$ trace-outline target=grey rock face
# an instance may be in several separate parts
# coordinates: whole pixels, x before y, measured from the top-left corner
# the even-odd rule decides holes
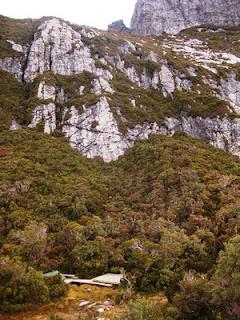
[[[204,81],[207,84],[213,89],[214,89],[213,94],[214,94],[220,98],[228,102],[232,108],[232,109],[236,114],[240,114],[240,82],[236,78],[236,74],[232,73],[228,73],[226,80],[225,78],[221,78],[220,84],[219,84],[215,81],[213,79],[209,79],[205,78]]]
[[[167,66],[163,65],[162,65],[160,73],[160,79],[163,85],[163,94],[166,98],[169,94],[170,96],[175,90],[175,85],[172,73],[171,72]]]
[[[184,90],[190,91],[192,85],[191,81],[186,79],[186,75],[182,74],[178,71],[168,65],[167,61],[157,60],[157,56],[152,53],[150,53],[147,58],[147,59],[159,64],[160,71],[155,71],[152,77],[148,75],[148,74],[145,68],[140,75],[137,71],[134,65],[130,67],[125,67],[125,61],[121,59],[120,55],[116,55],[115,57],[106,56],[107,62],[122,72],[128,77],[130,81],[134,83],[143,89],[146,90],[152,87],[157,90],[162,91],[164,97],[171,96],[174,91],[177,90],[181,91]],[[123,47],[120,48],[123,50]]]
[[[72,27],[66,23],[56,18],[43,22],[39,28],[37,33],[35,33],[34,40],[30,47],[27,62],[27,66],[24,72],[24,80],[27,82],[31,82],[37,75],[50,70],[55,74],[66,75],[78,74],[86,71],[93,73],[106,79],[111,81],[112,77],[108,70],[104,70],[95,66],[95,61],[92,56],[89,48],[83,44],[81,34],[78,32],[74,31]]]
[[[125,56],[138,53],[139,43],[125,39],[118,44],[118,54],[104,53],[101,58],[93,54],[85,41],[84,37],[100,36],[95,30],[87,30],[75,31],[72,26],[56,18],[43,22],[35,34],[32,44],[27,45],[28,53],[16,43],[11,42],[15,49],[22,52],[22,56],[13,58],[9,57],[0,59],[0,68],[11,72],[17,79],[31,82],[40,74],[50,70],[55,74],[66,75],[80,74],[84,71],[90,72],[93,76],[90,85],[79,85],[76,90],[76,94],[83,97],[89,93],[94,94],[97,98],[90,106],[87,99],[82,101],[82,105],[77,107],[74,103],[70,105],[67,90],[56,83],[50,83],[40,79],[36,92],[39,101],[32,111],[32,120],[28,127],[33,128],[43,123],[45,133],[52,134],[56,129],[60,129],[70,143],[72,147],[77,149],[85,156],[91,158],[99,156],[107,162],[115,160],[120,156],[139,139],[148,139],[150,134],[164,134],[170,136],[177,131],[181,131],[195,138],[199,138],[216,147],[240,156],[240,119],[191,117],[185,113],[175,118],[166,118],[163,127],[156,123],[142,122],[126,129],[125,134],[120,130],[119,119],[124,123],[128,122],[127,116],[116,104],[114,100],[115,87],[112,80],[116,71],[124,73],[132,83],[138,86],[143,90],[153,88],[166,97],[174,97],[175,91],[188,91],[195,90],[193,80],[188,78],[187,74],[194,78],[198,75],[198,71],[192,66],[180,72],[168,60],[167,56],[161,56],[153,50],[138,58],[140,63],[150,61],[157,65],[150,74],[145,65],[139,70],[135,64],[128,64]],[[185,56],[197,66],[209,62],[214,65],[222,65],[226,67],[239,63],[239,58],[229,53],[214,53],[201,41],[194,39],[178,41],[178,37],[172,36],[171,43],[163,43],[163,49],[170,49]],[[202,82],[210,87],[213,94],[229,102],[229,108],[240,114],[240,83],[234,72],[229,70],[225,77],[216,82],[208,71],[208,76],[202,78]],[[149,105],[142,105],[134,94],[127,97],[131,104],[133,113],[141,109],[147,109]],[[10,129],[15,130],[21,126],[13,119]],[[100,60],[103,65],[96,64],[96,60]],[[144,45],[143,39],[140,45]]]
[[[126,27],[126,26],[123,21],[124,20],[119,20],[114,22],[108,26],[108,31],[111,32],[122,32],[126,33],[130,32],[130,29]]]
[[[104,93],[108,93],[113,94],[114,92],[114,91],[111,87],[108,81],[101,77],[98,78],[100,79],[94,79],[92,82],[92,87],[93,85],[92,92],[97,96],[99,96],[103,94]]]
[[[126,134],[122,134],[119,129],[118,124],[110,108],[106,97],[101,97],[98,103],[89,108],[85,108],[83,113],[79,112],[73,105],[70,109],[65,108],[62,125],[63,134],[68,138],[71,146],[77,149],[85,156],[89,158],[100,157],[107,162],[115,160],[120,156],[124,154],[125,150],[133,146],[136,141],[148,139],[150,134],[162,134],[171,136],[179,130],[194,138],[198,138],[212,145],[217,148],[227,151],[235,155],[240,156],[240,119],[231,120],[227,118],[221,119],[217,117],[213,118],[191,117],[186,114],[182,114],[180,118],[166,118],[164,125],[160,127],[157,123],[145,123],[128,129]],[[50,134],[56,129],[56,111],[55,104],[51,103],[37,106],[33,112],[33,118],[29,127],[33,128],[43,121],[44,124],[44,132]],[[64,120],[65,116],[68,119]]]
[[[0,69],[2,69],[11,73],[20,81],[22,80],[22,65],[21,63],[22,59],[17,57],[6,57],[0,59]]]
[[[72,147],[78,149],[81,153],[89,158],[99,156],[107,162],[117,159],[120,155],[122,155],[127,146],[122,135],[119,131],[117,123],[110,109],[107,99],[103,96],[98,103],[90,108],[87,108],[81,115],[74,106],[68,111],[69,115],[69,119],[64,123],[63,128],[64,135],[68,138]]]
[[[55,101],[56,97],[56,90],[54,86],[47,85],[44,81],[41,81],[39,84],[38,91],[37,95],[39,99],[43,100],[47,100],[50,99],[54,101]]]
[[[219,25],[240,25],[240,17],[239,13],[240,9],[240,0],[161,0],[138,0],[134,12],[131,23],[131,28],[134,34],[151,35],[160,34],[164,32],[172,34],[176,34],[183,29],[194,26],[206,24]]]
[[[172,118],[168,118],[165,123],[166,127],[166,131],[162,132],[168,135],[176,132],[177,131],[181,131],[194,138],[198,138],[212,145],[217,148],[230,152],[235,155],[240,156],[240,119],[231,120],[227,118],[219,119],[221,118],[207,118],[197,117],[193,118],[183,114],[179,120]]]
[[[28,58],[28,64],[24,75],[25,81],[32,81],[38,73],[42,73],[51,69],[54,73],[64,75],[70,75],[73,73],[79,73],[85,70],[91,72],[94,66],[94,62],[88,49],[82,45],[81,35],[73,30],[70,26],[58,19],[52,19],[42,24],[39,28],[39,34],[35,34],[35,38],[31,46]]]
[[[48,134],[49,134],[53,133],[56,128],[56,108],[54,103],[50,103],[45,105],[45,104],[37,106],[34,110],[33,113],[33,118],[31,123],[29,126],[29,128],[35,128],[39,123],[43,122],[44,124],[44,132]]]
[[[236,113],[240,114],[240,81],[237,81],[236,76],[236,75],[232,73],[228,75],[228,79],[221,79],[220,95],[224,100],[229,101],[231,105]]]

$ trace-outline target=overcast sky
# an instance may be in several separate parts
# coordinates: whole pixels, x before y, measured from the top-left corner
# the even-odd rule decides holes
[[[106,29],[108,24],[116,20],[123,19],[128,27],[129,26],[134,7],[136,0],[0,0],[0,14],[15,18],[39,18],[43,16],[56,16],[81,25],[86,25],[96,27],[102,29]]]

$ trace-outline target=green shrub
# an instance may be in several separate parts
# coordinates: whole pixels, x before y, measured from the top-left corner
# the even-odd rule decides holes
[[[46,280],[47,285],[49,290],[49,297],[51,300],[60,298],[66,295],[68,288],[66,284],[63,281],[59,273],[57,276],[52,277],[48,277]]]
[[[1,274],[0,281],[0,311],[12,313],[27,310],[32,305],[41,305],[46,303],[51,300],[62,297],[66,295],[67,289],[60,276],[45,279],[42,273],[37,271],[26,264],[20,261],[1,256],[0,261],[0,270]]]
[[[115,317],[111,320],[173,320],[175,315],[176,315],[176,310],[173,308],[168,308],[160,303],[152,302],[149,300],[143,299],[139,299],[129,303],[126,308],[126,312],[125,310],[122,315],[118,317]]]
[[[210,288],[208,288],[208,279],[194,279],[192,280],[182,281],[180,285],[180,292],[175,296],[174,301],[174,305],[178,308],[179,315],[178,319],[185,320],[183,319],[194,320],[214,320],[215,318],[214,310],[212,309],[211,300]]]
[[[10,259],[6,257],[1,257],[0,266],[0,271],[1,275],[0,280],[0,310],[3,312],[17,312],[25,310],[28,306],[32,304],[37,305],[45,303],[49,301],[49,290],[47,285],[44,280],[43,275],[32,268],[28,268],[26,265],[19,261],[15,261]]]

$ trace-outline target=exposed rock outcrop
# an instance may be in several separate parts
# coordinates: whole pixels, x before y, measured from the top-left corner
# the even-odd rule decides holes
[[[210,118],[194,117],[190,117],[186,115],[182,115],[179,119],[169,118],[165,120],[166,131],[162,133],[168,134],[172,134],[177,131],[181,131],[194,138],[198,138],[218,148],[232,153],[233,154],[240,156],[240,119],[231,120],[227,118],[219,119],[221,118]]]
[[[48,85],[44,82],[46,81],[41,81],[39,84],[38,90],[37,97],[42,100],[46,100],[50,99],[54,101],[55,101],[56,97],[56,88],[54,86]]]
[[[176,90],[191,90],[191,86],[192,84],[190,80],[186,79],[186,75],[181,73],[170,66],[168,64],[166,60],[157,59],[153,53],[146,58],[146,60],[151,58],[153,62],[158,63],[158,69],[155,70],[152,75],[149,75],[145,67],[140,75],[137,71],[134,65],[130,66],[126,66],[125,61],[121,59],[120,55],[113,57],[107,56],[106,58],[109,63],[122,72],[129,78],[129,80],[145,90],[149,89],[151,87],[162,92],[165,97],[170,96]]]
[[[45,22],[39,28],[39,32],[35,34],[35,37],[30,49],[27,67],[24,76],[25,81],[32,81],[38,73],[42,73],[46,71],[52,70],[54,73],[64,75],[70,75],[73,73],[79,73],[85,70],[90,72],[94,66],[94,61],[91,57],[90,51],[84,46],[81,40],[81,35],[73,30],[68,24],[57,19],[53,19]]]
[[[214,91],[215,95],[221,98],[226,101],[228,101],[230,105],[235,113],[240,114],[240,82],[236,78],[236,74],[232,73],[228,73],[227,77],[225,78],[221,78],[220,83],[220,84],[213,80],[214,79],[209,79],[205,78],[204,81],[207,84],[212,88],[214,89]]]
[[[195,138],[199,138],[216,147],[240,156],[240,119],[229,118],[221,113],[222,118],[215,115],[211,117],[193,117],[186,113],[182,114],[181,110],[191,110],[191,102],[200,97],[205,88],[208,88],[208,94],[217,96],[228,102],[229,112],[240,113],[240,83],[233,67],[237,66],[240,58],[231,53],[211,51],[204,42],[197,39],[186,39],[173,36],[161,42],[162,55],[154,48],[158,46],[155,39],[146,45],[147,49],[144,53],[145,38],[134,42],[134,37],[121,39],[127,35],[121,35],[120,41],[113,41],[96,30],[77,28],[57,18],[52,18],[41,23],[33,38],[32,42],[24,46],[18,45],[14,41],[8,40],[14,50],[18,52],[16,57],[0,57],[0,68],[10,72],[20,81],[26,82],[26,87],[31,89],[33,105],[32,119],[28,127],[33,128],[42,124],[45,133],[52,134],[57,128],[68,139],[71,145],[89,158],[100,157],[109,162],[118,158],[139,139],[147,139],[150,134],[159,134],[172,135],[179,130]],[[158,105],[161,109],[166,101],[166,108],[172,108],[171,102],[175,97],[177,91],[183,91],[182,96],[193,94],[193,99],[183,99],[178,102],[177,110],[170,111],[165,118],[157,111]],[[187,68],[177,67],[168,57],[165,50],[188,59],[192,62]],[[21,127],[13,116],[10,129],[15,130]],[[222,66],[225,71],[224,76],[217,77],[217,66]],[[198,66],[206,68],[201,76]],[[156,111],[157,115],[152,117],[150,113]],[[152,99],[152,92],[156,98]],[[119,36],[114,34],[113,39]],[[101,47],[104,42],[105,48]]]
[[[56,108],[54,103],[48,103],[50,104],[45,104],[37,106],[34,110],[33,113],[33,118],[30,125],[29,124],[29,128],[35,128],[38,124],[43,123],[44,125],[44,132],[48,134],[49,134],[53,133],[56,128]]]
[[[32,81],[37,75],[51,70],[54,74],[67,75],[78,74],[87,71],[102,77],[108,80],[112,79],[110,72],[96,67],[95,62],[88,47],[83,45],[81,34],[73,29],[70,25],[59,19],[53,18],[42,23],[38,29],[38,33],[35,33],[34,40],[30,47],[27,59],[27,65],[23,76],[25,81],[28,82]]]
[[[227,118],[212,118],[193,117],[183,114],[179,119],[173,118],[166,118],[164,125],[160,126],[155,123],[147,123],[140,125],[128,129],[126,134],[121,133],[118,127],[118,124],[109,106],[107,99],[103,96],[98,103],[90,108],[85,108],[83,113],[79,112],[74,106],[65,110],[65,116],[68,120],[63,120],[63,133],[69,140],[72,147],[78,149],[81,153],[89,158],[97,157],[98,156],[102,158],[107,162],[115,160],[120,156],[124,154],[125,150],[133,146],[136,141],[140,139],[148,139],[150,134],[162,134],[170,136],[179,131],[181,131],[194,138],[198,138],[220,149],[230,152],[240,157],[240,119],[231,120]],[[33,115],[33,119],[30,127],[34,127],[38,124],[44,122],[44,132],[50,134],[56,129],[56,113],[55,104],[51,104],[38,106],[34,111]]]
[[[236,113],[240,114],[240,80],[239,82],[236,78],[236,75],[233,73],[229,73],[227,79],[221,79],[220,94],[221,97],[225,100],[229,101],[231,105]]]
[[[123,21],[124,20],[117,20],[119,21],[114,21],[113,23],[108,26],[108,31],[111,32],[118,32],[129,33],[130,31],[130,29],[126,27],[126,26]]]
[[[206,24],[219,25],[240,25],[240,17],[239,13],[240,9],[240,4],[239,0],[193,0],[189,1],[181,0],[138,0],[134,12],[131,23],[131,28],[134,34],[151,35],[157,35],[164,32],[172,34],[176,34],[183,29],[194,26]]]
[[[92,90],[93,93],[98,96],[102,94],[107,93],[113,94],[114,92],[114,91],[111,87],[108,81],[101,77],[98,78],[100,79],[94,79],[92,82],[93,87]]]
[[[121,134],[119,131],[117,122],[114,118],[109,106],[107,99],[103,96],[98,103],[90,108],[84,108],[84,113],[79,113],[75,107],[71,107],[70,111],[66,111],[69,119],[64,122],[63,129],[64,135],[69,139],[71,146],[78,149],[84,155],[90,158],[98,156],[108,162],[116,159],[123,154],[124,150],[128,147]]]
[[[5,57],[0,59],[0,69],[2,69],[11,73],[20,81],[22,80],[22,59],[17,57]]]

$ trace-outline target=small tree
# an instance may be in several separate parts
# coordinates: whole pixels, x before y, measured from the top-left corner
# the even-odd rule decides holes
[[[215,319],[210,303],[211,298],[208,287],[208,282],[206,279],[198,278],[198,279],[193,276],[180,282],[180,290],[178,294],[174,298],[174,305],[178,308],[179,312],[179,319],[183,320],[187,319],[188,320],[211,320]]]

